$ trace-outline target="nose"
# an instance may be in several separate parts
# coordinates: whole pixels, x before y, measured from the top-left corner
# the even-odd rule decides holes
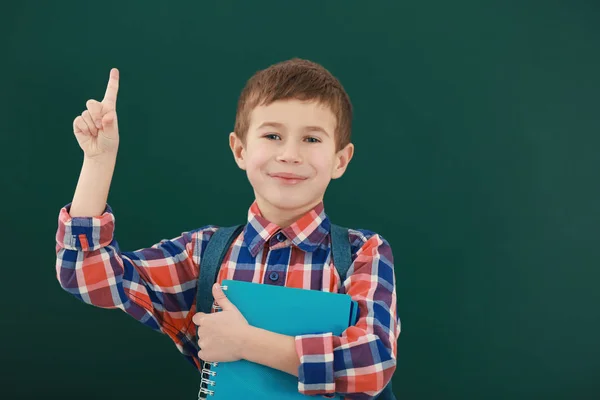
[[[302,163],[302,157],[300,153],[300,150],[298,145],[292,141],[288,141],[285,145],[281,146],[279,155],[277,157],[277,161],[286,163],[297,164]]]

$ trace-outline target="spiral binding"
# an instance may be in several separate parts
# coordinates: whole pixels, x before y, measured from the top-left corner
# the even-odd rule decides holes
[[[203,367],[201,371],[201,383],[200,388],[198,394],[198,400],[206,399],[208,395],[209,396],[214,396],[215,391],[208,388],[216,386],[216,382],[209,378],[216,376],[217,372],[210,369],[211,366],[214,367],[218,366],[218,362],[204,362]],[[213,301],[212,309],[219,311],[223,309],[218,306]],[[221,285],[222,290],[227,290],[227,285]],[[205,383],[207,387],[202,387]]]

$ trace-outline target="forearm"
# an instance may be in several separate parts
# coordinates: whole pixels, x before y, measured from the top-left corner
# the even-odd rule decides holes
[[[260,364],[283,371],[297,377],[300,363],[296,350],[294,337],[284,335],[272,332],[262,329],[250,326],[246,338],[246,343],[242,357],[246,360]]]
[[[116,162],[116,155],[111,155],[100,158],[84,158],[84,161],[69,213],[71,217],[91,217],[100,216],[105,209],[111,182]]]

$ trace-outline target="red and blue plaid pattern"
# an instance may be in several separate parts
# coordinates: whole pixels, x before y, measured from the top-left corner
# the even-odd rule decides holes
[[[328,334],[296,336],[295,343],[300,362],[298,391],[305,394],[329,396],[335,392],[345,394],[348,399],[368,399],[380,392],[390,380],[396,366],[397,342],[400,332],[400,320],[396,314],[396,294],[391,246],[379,235],[365,230],[349,230],[353,263],[349,270],[347,280],[343,283],[331,261],[330,222],[321,203],[284,230],[263,218],[255,201],[249,209],[247,225],[232,245],[224,260],[218,276],[218,282],[229,279],[348,294],[359,303],[359,321],[339,336]],[[195,328],[192,319],[195,312],[195,299],[200,259],[209,239],[218,227],[212,225],[186,232],[174,239],[161,241],[151,247],[131,252],[122,252],[113,236],[115,217],[109,205],[100,217],[69,217],[70,203],[60,210],[56,237],[57,277],[63,289],[86,303],[105,308],[119,308],[147,326],[170,337],[183,355],[199,369],[198,345],[194,342]]]

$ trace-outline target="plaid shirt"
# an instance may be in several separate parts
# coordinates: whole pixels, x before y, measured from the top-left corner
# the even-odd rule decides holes
[[[264,219],[255,201],[249,209],[247,224],[226,255],[218,275],[218,282],[228,279],[348,294],[359,303],[359,319],[356,325],[345,330],[340,337],[329,334],[295,336],[296,351],[300,360],[298,387],[300,393],[330,397],[335,391],[353,399],[368,399],[379,393],[390,380],[396,366],[397,342],[400,332],[400,321],[396,313],[395,280],[391,247],[380,235],[364,230],[349,230],[353,262],[345,282],[341,282],[337,272],[331,261],[330,222],[321,203],[284,230]],[[70,218],[68,204],[60,210],[56,237],[57,277],[62,288],[84,302],[103,308],[119,308],[145,325],[170,337],[183,355],[199,369],[200,365],[197,353],[199,349],[195,340],[196,328],[192,320],[195,310],[195,299],[200,259],[209,239],[218,227],[212,225],[186,232],[174,239],[161,241],[151,247],[131,252],[121,252],[113,235],[115,218],[109,205],[101,216]]]

